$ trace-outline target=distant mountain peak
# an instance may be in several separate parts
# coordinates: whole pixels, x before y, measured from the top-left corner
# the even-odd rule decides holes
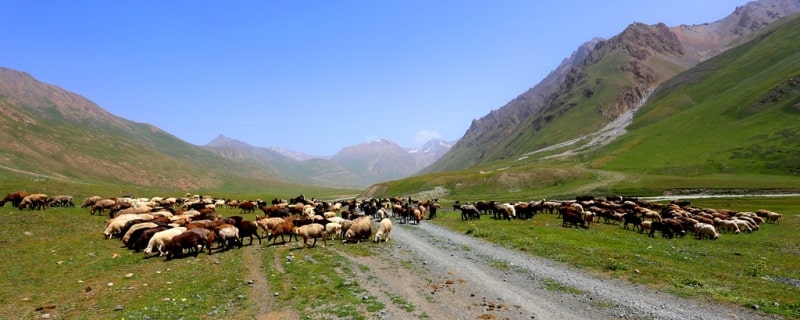
[[[205,145],[208,147],[218,147],[216,148],[223,147],[253,147],[246,143],[226,136],[221,134]]]
[[[317,158],[320,159],[324,159],[327,157],[311,155],[306,153],[290,149],[285,147],[276,146],[272,146],[267,149],[269,149],[285,156],[292,159],[299,161],[304,161]]]
[[[379,138],[377,139],[372,140],[368,142],[366,143],[368,144],[397,144],[391,140],[387,138]]]
[[[437,159],[449,150],[456,142],[447,142],[441,139],[435,138],[426,142],[426,143],[419,147],[410,149],[408,153],[429,153],[434,154]]]

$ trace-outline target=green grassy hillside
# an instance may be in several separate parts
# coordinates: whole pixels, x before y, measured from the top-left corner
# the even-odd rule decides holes
[[[800,39],[800,20],[794,19],[781,28],[770,31],[739,47],[735,48],[676,77],[660,88],[658,93],[640,110],[629,129],[629,133],[618,140],[593,163],[594,167],[609,170],[651,174],[691,176],[719,173],[724,174],[756,174],[797,175],[800,171],[800,128],[797,124],[800,114],[800,53],[796,45]]]

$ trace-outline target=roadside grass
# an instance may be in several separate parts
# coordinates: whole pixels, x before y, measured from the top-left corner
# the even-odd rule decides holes
[[[367,294],[352,277],[354,268],[364,268],[353,264],[345,258],[320,246],[305,250],[292,244],[288,246],[271,246],[265,242],[257,251],[258,243],[230,250],[209,255],[204,252],[195,257],[191,256],[165,261],[163,257],[144,258],[143,252],[136,253],[124,247],[118,239],[104,240],[102,233],[107,216],[89,216],[85,208],[53,208],[43,211],[21,211],[7,206],[0,209],[0,244],[5,249],[0,252],[0,274],[4,279],[0,286],[0,319],[36,318],[48,313],[53,318],[78,319],[201,319],[205,318],[254,319],[259,311],[251,283],[253,274],[245,262],[245,255],[256,255],[265,262],[262,272],[269,284],[268,294],[279,293],[275,298],[278,308],[293,310],[305,318],[318,319],[350,317],[361,318],[383,309],[383,304]],[[334,245],[351,255],[369,255],[368,245]],[[280,273],[272,261],[284,261],[289,253],[298,257]],[[238,209],[219,209],[222,216],[237,215]],[[247,220],[254,215],[244,215]]]
[[[564,228],[556,215],[540,214],[528,221],[498,221],[486,216],[479,220],[461,221],[459,211],[442,212],[433,223],[526,253],[547,258],[574,266],[600,276],[623,279],[634,283],[647,285],[680,296],[699,299],[708,299],[735,304],[749,308],[756,307],[762,311],[790,318],[800,318],[800,253],[800,197],[744,198],[693,199],[692,204],[699,207],[751,211],[767,209],[785,214],[783,220],[777,224],[763,224],[760,230],[749,234],[722,234],[718,241],[697,240],[690,234],[683,238],[663,239],[658,233],[654,239],[635,231],[623,229],[619,224],[598,224],[589,229]]]
[[[166,262],[160,256],[144,259],[142,253],[135,253],[125,248],[118,239],[105,240],[102,236],[104,217],[90,216],[81,208],[52,208],[45,211],[21,211],[7,207],[0,209],[0,220],[4,226],[0,231],[0,244],[5,248],[0,253],[0,264],[4,281],[0,293],[0,318],[31,318],[47,313],[56,318],[72,318],[95,319],[121,318],[132,319],[198,318],[210,315],[234,319],[247,319],[251,308],[242,297],[247,297],[248,286],[243,278],[244,268],[241,262],[241,254],[247,254],[247,250],[237,250],[209,255],[202,254],[195,258],[191,256]]]
[[[542,280],[542,284],[541,288],[550,291],[559,292],[563,292],[577,295],[585,293],[584,291],[561,283],[549,278],[547,278]]]
[[[266,276],[270,287],[274,292],[277,309],[294,309],[302,319],[365,319],[385,308],[384,304],[359,285],[355,269],[364,267],[351,262],[334,251],[323,247],[319,240],[317,246],[306,249],[294,242],[284,245],[274,245],[265,251],[263,256]],[[352,255],[365,255],[368,251],[369,242],[353,245],[343,245],[338,241],[328,242],[328,245]],[[397,304],[402,302],[393,300]]]

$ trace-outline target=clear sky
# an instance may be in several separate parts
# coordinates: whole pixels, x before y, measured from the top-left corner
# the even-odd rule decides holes
[[[433,137],[454,141],[463,135],[473,121],[500,107],[539,82],[581,44],[595,37],[611,38],[631,23],[699,24],[722,19],[747,0],[598,1],[473,0],[167,1],[74,1],[0,0],[0,66],[26,72],[40,80],[82,95],[115,115],[137,122],[150,123],[190,143],[203,146],[220,134],[260,147],[280,146],[319,156],[331,156],[342,148],[383,137],[406,147],[416,147]]]

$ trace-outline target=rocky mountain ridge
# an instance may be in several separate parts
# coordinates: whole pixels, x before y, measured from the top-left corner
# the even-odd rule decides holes
[[[668,27],[662,23],[651,25],[633,23],[616,36],[606,40],[594,39],[580,46],[570,59],[565,60],[538,84],[500,108],[473,122],[468,130],[451,151],[424,171],[429,172],[459,170],[496,160],[514,157],[595,132],[644,101],[659,84],[709,58],[743,42],[753,33],[784,17],[800,12],[800,0],[759,0],[736,8],[732,14],[715,22],[691,26]]]

